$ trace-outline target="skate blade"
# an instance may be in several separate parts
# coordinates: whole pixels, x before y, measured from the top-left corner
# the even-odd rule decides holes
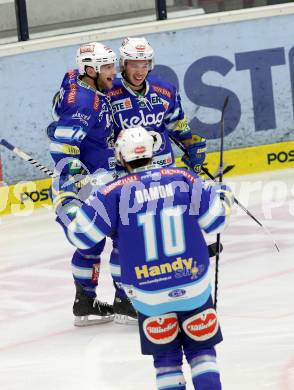
[[[90,316],[76,316],[74,319],[74,326],[81,327],[96,325],[97,325],[113,321],[114,319],[114,315],[108,315],[110,316],[96,317],[92,319],[88,317]]]
[[[129,325],[137,325],[138,321],[138,320],[132,317],[125,315],[119,314],[115,314],[114,318],[114,322],[118,324]]]

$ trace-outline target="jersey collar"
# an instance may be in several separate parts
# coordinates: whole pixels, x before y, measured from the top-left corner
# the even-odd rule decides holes
[[[136,93],[138,92],[132,90],[125,79],[123,77],[122,79],[122,83],[125,89],[132,95],[137,97],[140,96],[146,96],[148,93],[150,88],[149,83],[147,80],[148,79],[145,79],[146,87],[145,92],[144,94],[140,93]]]
[[[136,168],[134,170],[133,169],[131,173],[135,173],[144,172],[156,169],[158,169],[158,167],[153,165],[154,164],[148,164],[150,165],[146,165],[142,167]]]
[[[78,78],[77,81],[78,85],[86,89],[88,89],[101,96],[106,96],[105,94],[99,91],[95,88],[84,82]]]

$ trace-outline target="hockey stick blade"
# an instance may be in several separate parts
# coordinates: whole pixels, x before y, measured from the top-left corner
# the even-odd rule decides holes
[[[231,171],[235,166],[236,165],[227,165],[229,166],[225,166],[223,170],[222,175],[224,175]],[[214,179],[216,179],[220,177],[221,173],[219,171],[214,175]]]
[[[214,257],[221,252],[222,252],[223,248],[223,246],[220,242],[220,252],[218,252],[217,243],[216,241],[215,243],[208,245],[208,249],[209,257]]]

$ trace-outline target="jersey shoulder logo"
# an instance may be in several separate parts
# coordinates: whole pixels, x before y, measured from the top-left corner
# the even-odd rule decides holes
[[[172,97],[172,92],[166,88],[163,87],[158,85],[153,85],[152,87],[155,92],[159,94],[163,95],[169,98],[170,100]]]
[[[139,176],[137,175],[130,175],[132,176],[127,176],[124,178],[117,180],[105,187],[102,191],[104,195],[107,195],[115,189],[131,182],[137,181],[139,180]]]
[[[196,181],[196,177],[192,174],[183,168],[162,168],[160,171],[161,175],[164,176],[171,176],[179,174],[184,176],[186,178],[193,183]]]
[[[108,92],[108,96],[113,97],[118,96],[123,94],[123,90],[122,87],[118,87],[120,88],[116,88]]]
[[[98,95],[96,93],[94,99],[93,103],[93,107],[94,111],[98,111],[99,107],[99,104],[100,100]]]
[[[68,95],[67,102],[69,104],[74,104],[76,101],[77,89],[77,85],[75,84],[71,84],[70,86],[70,90]]]

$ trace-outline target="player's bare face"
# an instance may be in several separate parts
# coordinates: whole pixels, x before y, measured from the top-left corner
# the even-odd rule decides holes
[[[99,88],[100,90],[105,89],[111,89],[113,85],[113,81],[116,75],[116,71],[115,66],[114,64],[107,64],[101,66],[98,81]]]
[[[125,64],[124,70],[128,80],[129,80],[131,84],[131,88],[133,88],[132,86],[138,87],[141,86],[148,74],[149,68],[149,61],[143,60],[127,60]]]

